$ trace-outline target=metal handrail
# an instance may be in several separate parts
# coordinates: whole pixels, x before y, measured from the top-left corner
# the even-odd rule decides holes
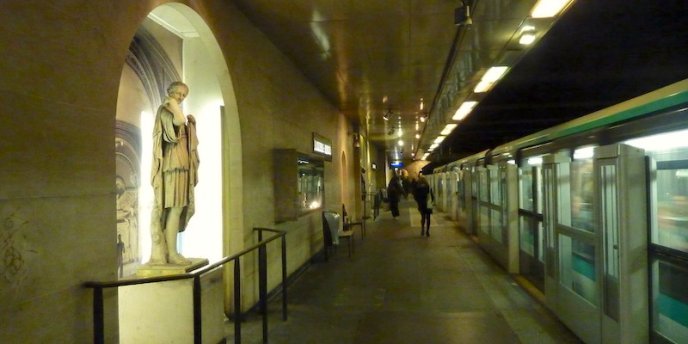
[[[234,260],[234,303],[235,343],[241,343],[241,301],[240,295],[241,289],[240,258],[245,255],[257,249],[259,253],[259,304],[263,319],[263,343],[267,343],[267,244],[281,237],[282,247],[282,319],[287,321],[287,293],[286,282],[287,278],[286,259],[286,231],[267,228],[252,228],[259,234],[259,242],[239,252],[224,258],[208,266],[190,273],[123,280],[100,282],[90,281],[83,283],[84,287],[94,289],[93,309],[94,333],[94,343],[100,344],[105,342],[104,337],[104,314],[103,289],[188,279],[194,278],[193,293],[194,331],[194,343],[202,344],[201,317],[201,296],[200,277],[205,274]],[[263,231],[278,233],[263,241]]]

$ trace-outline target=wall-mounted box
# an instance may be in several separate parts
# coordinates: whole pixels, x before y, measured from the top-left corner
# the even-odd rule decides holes
[[[275,170],[274,183],[275,217],[276,222],[295,220],[301,215],[316,209],[322,209],[324,197],[324,163],[322,158],[315,157],[297,151],[293,149],[275,149],[273,152],[274,172]]]

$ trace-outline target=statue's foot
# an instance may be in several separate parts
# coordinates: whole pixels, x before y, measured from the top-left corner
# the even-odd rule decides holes
[[[171,264],[182,265],[190,265],[192,262],[188,259],[180,255],[175,253],[176,254],[170,254],[168,258],[168,262]]]
[[[154,257],[152,256],[149,260],[147,264],[152,265],[164,265],[168,263],[166,258],[164,257]]]

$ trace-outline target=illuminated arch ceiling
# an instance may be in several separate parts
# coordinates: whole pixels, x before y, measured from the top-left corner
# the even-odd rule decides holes
[[[264,0],[235,0],[238,6],[303,72],[327,97],[367,135],[373,145],[384,146],[392,160],[400,148],[396,142],[403,140],[403,159],[411,159],[418,150],[425,152],[448,123],[458,123],[457,127],[429,157],[434,161],[445,161],[468,155],[568,120],[687,77],[688,23],[683,17],[688,9],[685,1],[573,0],[560,17],[533,20],[531,12],[536,0],[473,0],[471,26],[455,26],[454,11],[463,4],[458,0],[296,0],[286,1]],[[489,67],[502,64],[512,67],[491,91],[475,95],[473,90]],[[461,122],[453,121],[452,116],[464,100],[478,100],[478,106]],[[525,26],[535,26],[536,41],[528,47],[518,43]],[[430,114],[428,124],[419,123],[420,139],[416,139],[416,119],[424,113]]]

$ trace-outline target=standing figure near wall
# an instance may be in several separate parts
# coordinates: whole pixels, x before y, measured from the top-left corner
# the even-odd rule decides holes
[[[156,116],[153,133],[153,157],[151,175],[151,182],[154,189],[154,204],[151,219],[152,251],[149,264],[168,264],[187,265],[192,262],[177,252],[177,235],[186,229],[189,220],[195,211],[194,188],[198,181],[197,172],[199,163],[199,159],[197,150],[198,140],[196,136],[195,121],[194,116],[188,115],[185,119],[180,105],[190,91],[187,85],[178,81],[170,84],[167,90],[168,95],[158,109]]]

